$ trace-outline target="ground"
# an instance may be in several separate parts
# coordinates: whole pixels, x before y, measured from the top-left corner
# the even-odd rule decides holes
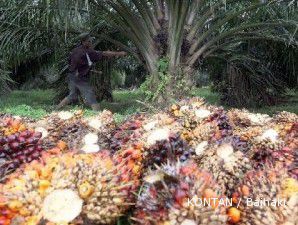
[[[55,110],[55,106],[52,101],[54,94],[54,90],[35,90],[31,91],[14,91],[7,96],[0,99],[0,112],[10,113],[16,115],[29,117],[38,119]],[[115,119],[120,122],[127,116],[137,112],[149,110],[142,102],[142,94],[138,91],[118,90],[113,92],[115,103],[103,102],[101,105],[103,109],[108,109],[115,113]],[[279,111],[289,111],[298,114],[298,91],[289,93],[289,98],[286,103],[270,107],[266,107],[255,109],[249,109],[250,111],[264,113],[271,115]],[[204,97],[209,103],[219,105],[219,97],[216,93],[212,93],[208,87],[195,89],[192,94],[194,96]],[[68,106],[65,110],[74,110],[84,107],[82,106]],[[86,108],[87,115],[92,115],[92,111]]]

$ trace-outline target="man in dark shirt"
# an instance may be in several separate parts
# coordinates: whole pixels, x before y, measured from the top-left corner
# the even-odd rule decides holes
[[[92,43],[92,39],[90,35],[86,33],[80,35],[81,45],[78,47],[72,50],[69,60],[69,72],[68,79],[69,91],[69,95],[64,99],[60,103],[57,108],[60,109],[65,106],[78,99],[79,92],[81,94],[85,102],[86,103],[91,106],[92,109],[98,111],[100,107],[96,100],[96,97],[92,87],[89,83],[90,74],[90,70],[93,63],[100,61],[104,57],[110,57],[125,56],[126,52],[100,51],[94,51]]]

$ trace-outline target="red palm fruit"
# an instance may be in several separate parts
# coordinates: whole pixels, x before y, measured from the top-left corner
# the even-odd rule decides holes
[[[5,216],[0,216],[0,225],[9,225],[10,224],[10,220],[4,217]]]
[[[31,156],[33,159],[38,159],[40,157],[40,153],[36,151],[34,152],[33,153]]]
[[[4,137],[0,137],[0,145],[3,145],[7,143],[7,139]]]
[[[20,133],[20,135],[21,137],[28,138],[31,136],[31,132],[28,130],[26,130]]]
[[[17,151],[20,150],[20,144],[17,142],[11,142],[9,145],[9,146],[13,151]]]
[[[187,196],[186,192],[180,189],[176,189],[175,194],[174,192],[174,197],[177,204],[182,205],[184,201]]]
[[[35,148],[36,151],[41,152],[43,149],[41,145],[37,145]]]
[[[26,141],[26,139],[24,137],[20,136],[17,138],[17,141],[20,143],[25,143]]]
[[[40,139],[42,137],[42,133],[40,132],[35,132],[33,135],[33,137]]]
[[[24,155],[20,155],[18,156],[17,157],[17,158],[21,164],[22,163],[25,162],[26,158],[26,156]]]
[[[27,144],[30,145],[35,144],[35,142],[34,138],[28,138],[26,141]]]
[[[8,142],[10,142],[10,143],[15,141],[16,140],[16,136],[12,134],[13,135],[9,135],[7,138]]]

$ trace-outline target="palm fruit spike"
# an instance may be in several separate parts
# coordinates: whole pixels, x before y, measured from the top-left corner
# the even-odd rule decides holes
[[[292,178],[288,178],[285,172],[280,170],[278,171],[272,168],[266,168],[265,170],[259,171],[252,171],[248,173],[242,183],[233,195],[233,202],[238,205],[241,215],[240,225],[257,225],[262,224],[267,225],[296,224],[298,220],[297,212],[298,208],[298,181]]]
[[[213,182],[210,175],[199,170],[194,163],[188,161],[184,163],[179,162],[164,164],[155,171],[150,173],[144,177],[145,184],[138,198],[136,206],[136,210],[132,219],[138,224],[150,225],[153,224],[171,224],[175,225],[186,224],[226,224],[226,208],[222,205],[215,201],[205,205],[188,203],[188,200],[193,201],[193,199],[207,200],[214,199],[221,196],[220,188]]]
[[[228,139],[218,145],[213,145],[207,146],[201,151],[196,150],[197,155],[195,159],[200,169],[206,170],[211,173],[214,177],[217,183],[225,190],[224,194],[230,197],[232,194],[236,185],[238,184],[245,174],[245,173],[251,169],[250,161],[241,151],[237,151],[229,141]]]
[[[186,142],[181,139],[179,134],[173,135],[175,134],[171,134],[167,140],[158,141],[154,144],[149,147],[145,148],[144,154],[144,161],[143,163],[145,168],[153,168],[155,164],[156,165],[160,165],[167,162],[167,160],[174,161],[175,161],[180,158],[180,161],[185,161],[190,158],[194,151],[188,146]]]
[[[43,162],[36,162],[28,164],[21,170],[11,175],[6,183],[0,186],[0,197],[3,210],[10,210],[14,212],[12,217],[10,213],[5,219],[9,219],[12,224],[21,219],[26,224],[37,224],[42,221],[56,223],[76,223],[82,220],[84,224],[114,224],[118,217],[124,214],[129,207],[131,199],[129,197],[128,189],[135,191],[130,180],[124,182],[121,177],[120,169],[124,167],[122,163],[117,168],[106,151],[99,154],[63,154],[57,157],[49,157],[43,158]]]

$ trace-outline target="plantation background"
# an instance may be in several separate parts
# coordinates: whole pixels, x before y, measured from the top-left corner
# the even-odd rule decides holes
[[[21,1],[1,1],[0,6],[0,50],[0,112],[39,118],[55,110],[55,106],[67,93],[67,85],[65,79],[67,72],[67,59],[71,50],[79,44],[78,35],[83,32],[88,32],[96,38],[95,49],[100,50],[128,51],[128,57],[113,59],[104,59],[93,68],[91,81],[103,109],[111,109],[121,120],[128,115],[142,111],[155,111],[174,101],[193,96],[204,97],[210,103],[227,107],[247,108],[252,111],[271,114],[284,110],[297,113],[298,104],[297,99],[297,62],[298,56],[297,45],[297,1],[226,1],[216,0],[194,1],[97,1],[68,1],[25,0]],[[83,107],[89,110],[81,101],[66,108],[72,110]]]

